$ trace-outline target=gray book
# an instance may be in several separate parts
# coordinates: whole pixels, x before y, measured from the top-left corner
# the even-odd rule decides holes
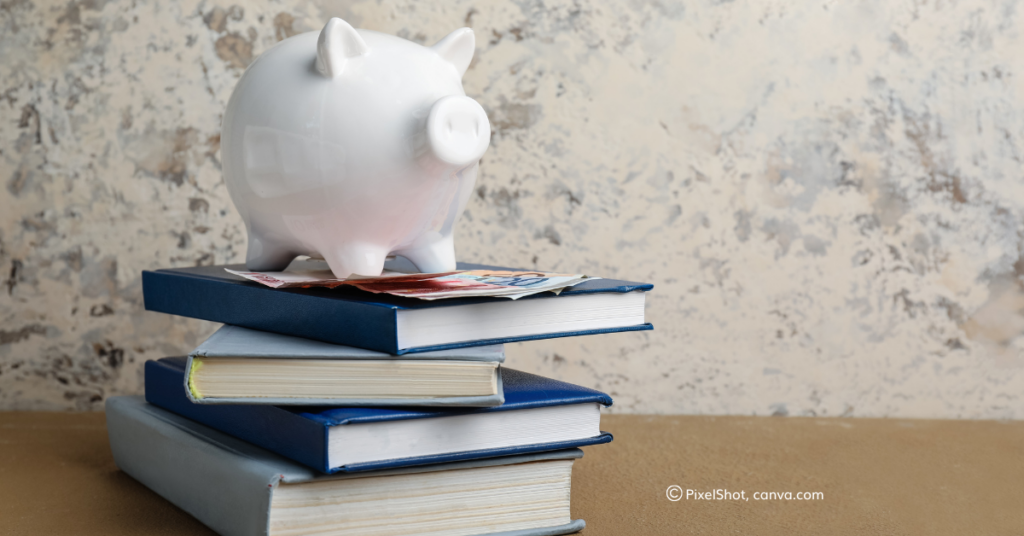
[[[106,400],[106,423],[116,464],[129,475],[223,536],[312,534],[392,536],[422,534],[441,536],[497,535],[506,536],[550,536],[579,532],[586,523],[569,518],[569,490],[572,461],[584,455],[579,449],[356,473],[330,477],[203,425],[146,403],[141,397],[116,397]]]
[[[504,401],[500,370],[504,357],[503,345],[450,349],[396,356],[375,351],[225,325],[192,352],[185,363],[185,386],[190,400],[199,404],[339,405],[352,406],[464,406],[479,407],[498,406]]]
[[[569,513],[570,474],[573,461],[583,456],[579,449],[343,475],[323,475],[262,449],[146,403],[141,397],[112,397],[106,403],[107,426],[114,459],[120,469],[224,536],[315,534],[393,536],[417,534],[440,536],[552,536],[577,532],[586,525],[582,520],[572,520]]]

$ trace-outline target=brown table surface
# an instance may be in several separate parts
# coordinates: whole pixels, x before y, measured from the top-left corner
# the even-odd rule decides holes
[[[572,516],[587,520],[586,536],[641,534],[943,534],[1024,535],[1024,422],[730,417],[605,415],[601,427],[615,435],[613,444],[590,447],[573,469]],[[214,533],[116,468],[110,455],[103,414],[0,412],[0,533],[40,535],[206,535]],[[744,491],[749,499],[754,491],[823,492],[823,501],[668,501],[665,489],[674,484],[684,489]]]

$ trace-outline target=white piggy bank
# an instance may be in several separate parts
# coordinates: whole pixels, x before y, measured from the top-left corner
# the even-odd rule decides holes
[[[404,256],[425,273],[454,270],[453,229],[471,194],[478,171],[478,162],[490,143],[490,125],[482,106],[465,95],[460,81],[474,54],[475,40],[471,28],[458,29],[430,48],[397,37],[355,28],[335,17],[320,31],[290,37],[263,53],[242,75],[227,105],[222,134],[223,172],[232,199],[242,216],[248,232],[247,268],[256,271],[282,271],[298,254],[324,258],[339,279],[354,275],[380,275],[387,255]]]

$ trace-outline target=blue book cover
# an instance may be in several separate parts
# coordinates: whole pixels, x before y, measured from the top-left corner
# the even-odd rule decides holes
[[[365,471],[550,451],[611,442],[613,436],[599,430],[599,407],[612,405],[612,399],[602,392],[506,368],[502,368],[505,402],[499,406],[460,410],[440,410],[417,408],[393,408],[244,405],[201,405],[190,402],[184,387],[186,359],[182,357],[148,361],[145,366],[145,395],[147,402],[259,446],[325,473]],[[490,435],[511,438],[513,445],[445,451],[448,445],[492,445]],[[369,448],[374,455],[345,463],[337,463],[347,458],[338,453],[360,448]],[[391,447],[400,448],[404,441],[414,446],[407,456],[387,457]],[[531,437],[553,437],[553,441],[529,442]],[[405,427],[405,431],[385,429],[382,425]],[[373,449],[367,445],[382,440],[381,448]],[[557,420],[551,417],[553,409],[560,411]],[[566,440],[567,434],[578,436]]]
[[[506,298],[467,298],[429,301],[367,292],[349,287],[273,289],[226,272],[225,268],[244,270],[243,264],[144,271],[142,275],[144,301],[146,310],[195,318],[388,353],[393,355],[550,338],[653,329],[644,317],[644,294],[654,287],[649,284],[607,279],[586,281],[557,294],[546,292],[514,300]],[[458,269],[511,269],[460,263]]]

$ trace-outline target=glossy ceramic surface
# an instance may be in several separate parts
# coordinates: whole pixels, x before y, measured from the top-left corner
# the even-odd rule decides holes
[[[489,145],[490,125],[482,106],[464,94],[461,79],[473,56],[475,41],[471,28],[458,29],[430,48],[390,35],[356,29],[335,17],[321,31],[293,36],[268,50],[252,63],[239,81],[227,106],[222,133],[223,171],[230,195],[245,221],[249,237],[246,265],[252,271],[281,271],[297,254],[324,258],[336,276],[378,275],[388,254],[404,255],[425,273],[452,270],[456,266],[452,232],[474,187],[479,160]]]

